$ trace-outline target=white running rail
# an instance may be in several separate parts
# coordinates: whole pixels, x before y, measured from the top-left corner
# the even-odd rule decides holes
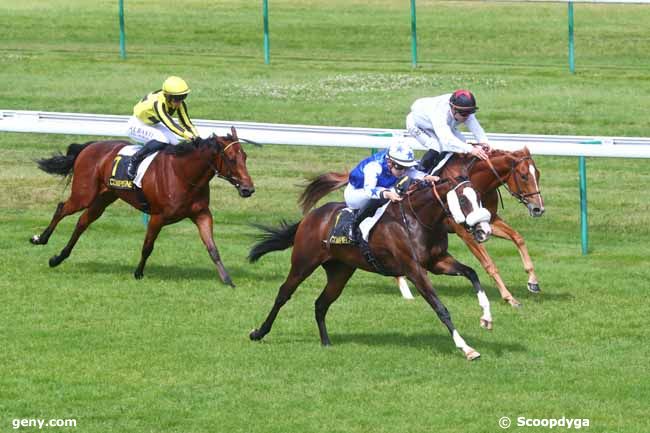
[[[197,119],[193,121],[203,136],[214,132],[223,135],[228,132],[231,126],[235,127],[241,137],[265,144],[309,145],[343,147],[382,148],[388,147],[396,137],[404,137],[406,131],[398,129],[384,129],[314,126],[207,120]],[[492,147],[513,150],[527,146],[533,154],[542,155],[641,158],[650,158],[650,138],[632,137],[525,135],[487,133]],[[30,111],[0,109],[0,131],[13,132],[45,133],[121,137],[125,137],[128,116]],[[405,139],[416,149],[423,149],[416,141],[409,137]],[[468,140],[473,137],[467,134]]]

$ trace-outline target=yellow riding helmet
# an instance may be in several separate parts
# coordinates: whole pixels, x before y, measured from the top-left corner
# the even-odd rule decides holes
[[[189,94],[191,90],[187,84],[182,78],[175,76],[169,76],[164,82],[162,86],[163,92],[168,95],[184,95]]]

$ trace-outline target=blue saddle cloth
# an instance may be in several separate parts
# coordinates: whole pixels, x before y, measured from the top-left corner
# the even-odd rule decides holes
[[[327,243],[331,245],[357,244],[356,238],[352,232],[356,211],[349,208],[342,208],[338,213],[329,234]]]
[[[113,167],[111,176],[109,179],[109,187],[122,190],[134,190],[136,187],[132,180],[128,176],[127,171],[131,156],[121,155],[117,155],[113,162]]]

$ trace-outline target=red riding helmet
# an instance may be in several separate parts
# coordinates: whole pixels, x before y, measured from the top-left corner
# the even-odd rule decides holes
[[[459,89],[454,92],[450,98],[450,104],[452,108],[461,112],[470,113],[470,114],[478,110],[478,108],[476,105],[476,101],[474,96],[469,90]]]

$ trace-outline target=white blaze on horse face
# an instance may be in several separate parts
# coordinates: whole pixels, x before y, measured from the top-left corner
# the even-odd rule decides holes
[[[457,224],[461,224],[465,222],[465,216],[462,211],[457,194],[455,190],[452,190],[447,193],[447,201],[449,209],[453,216],[454,220]]]
[[[535,186],[535,190],[539,192],[540,191],[538,183],[535,172],[535,167],[532,163],[529,166],[529,171],[533,179]],[[539,194],[540,206],[543,207],[543,198],[542,198],[541,194]]]

